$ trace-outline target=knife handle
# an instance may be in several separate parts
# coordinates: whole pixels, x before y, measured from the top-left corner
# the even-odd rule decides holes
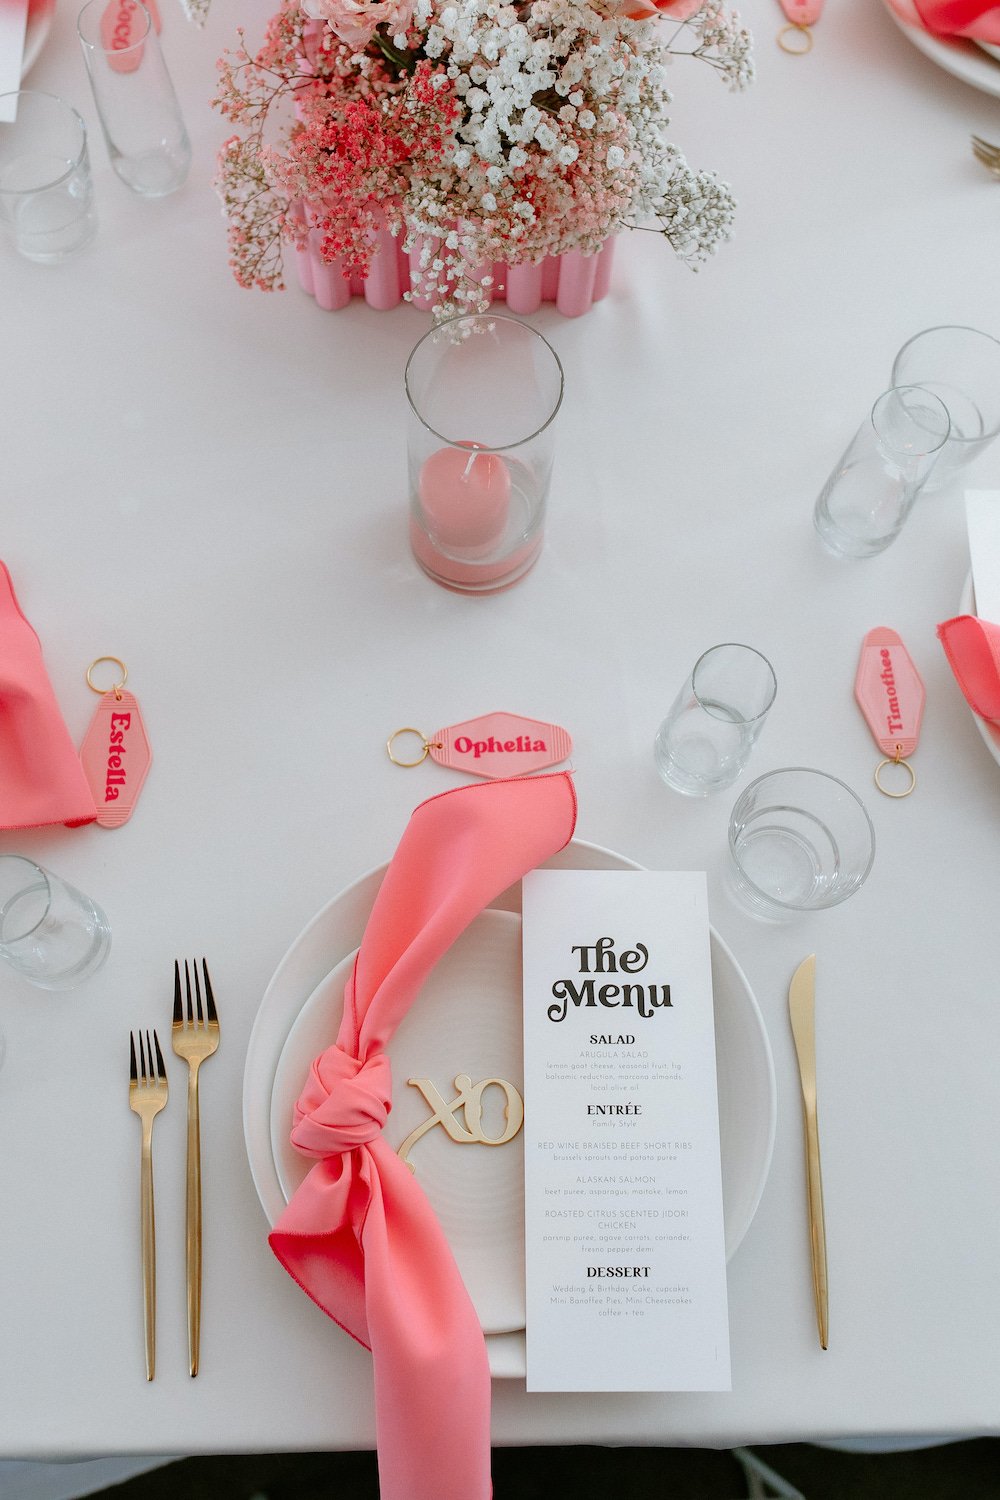
[[[824,1350],[828,1348],[828,1280],[824,1209],[818,1127],[815,1106],[804,1110],[806,1145],[808,1206],[809,1210],[810,1238],[814,1298],[820,1344]]]

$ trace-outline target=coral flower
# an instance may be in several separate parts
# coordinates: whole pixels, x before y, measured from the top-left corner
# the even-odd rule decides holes
[[[682,21],[689,19],[701,9],[705,0],[608,0],[608,10],[609,14],[635,20],[645,20],[661,14]]]
[[[415,0],[303,0],[302,11],[313,19],[325,21],[341,40],[351,47],[362,49],[367,46],[377,28],[383,25],[392,36],[407,32],[415,7]]]

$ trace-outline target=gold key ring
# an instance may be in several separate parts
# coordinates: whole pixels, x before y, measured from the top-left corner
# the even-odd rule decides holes
[[[811,28],[795,22],[788,22],[778,33],[776,39],[780,48],[788,54],[796,56],[806,54],[812,49],[813,39]],[[797,33],[802,40],[796,45],[790,45],[786,39],[790,33]]]
[[[128,671],[126,665],[121,659],[114,656],[104,655],[94,659],[88,668],[86,674],[86,681],[91,690],[102,696],[112,691],[117,699],[121,699],[123,689],[128,679]],[[96,685],[93,679],[92,674],[95,668],[105,662],[109,662],[117,666],[121,672],[121,678],[109,688],[102,688]]]
[[[874,780],[877,787],[884,795],[896,799],[905,798],[913,792],[916,784],[915,772],[910,762],[900,755],[900,746],[896,746],[896,756],[883,758],[875,769]],[[886,766],[899,766],[904,768],[909,776],[909,784],[902,790],[893,791],[882,784],[880,777],[883,770]]]
[[[427,741],[420,730],[412,727],[405,727],[397,730],[389,737],[386,743],[387,753],[393,764],[405,768],[412,768],[421,764],[427,757],[432,748],[441,748],[441,742]],[[413,760],[403,760],[398,758],[393,749],[394,743],[401,735],[414,735],[420,740],[422,748],[419,756]]]

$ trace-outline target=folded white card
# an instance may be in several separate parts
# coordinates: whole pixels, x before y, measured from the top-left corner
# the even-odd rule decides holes
[[[970,555],[975,596],[975,613],[983,620],[1000,623],[1000,490],[967,490],[965,496]]]
[[[0,0],[0,96],[20,90],[27,17],[27,0]],[[9,123],[14,121],[16,115],[15,100],[8,98],[0,103],[0,122]]]
[[[727,1293],[706,877],[695,873],[560,871],[533,871],[523,880],[524,1052],[527,1387],[536,1391],[730,1390]]]

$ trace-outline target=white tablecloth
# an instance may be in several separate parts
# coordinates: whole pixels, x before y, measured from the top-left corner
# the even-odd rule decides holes
[[[724,1395],[527,1396],[519,1381],[494,1386],[497,1443],[735,1444],[891,1434],[1000,1432],[996,1063],[1000,1050],[995,908],[999,774],[947,670],[934,626],[956,611],[968,565],[960,489],[920,502],[900,541],[877,560],[840,564],[821,551],[810,522],[815,493],[913,332],[943,322],[1000,330],[1000,190],[968,153],[969,132],[1000,139],[1000,103],[938,69],[908,44],[876,0],[830,6],[808,58],[787,57],[773,42],[782,14],[769,0],[750,0],[760,77],[748,96],[731,96],[694,64],[676,66],[675,135],[692,159],[733,181],[741,204],[736,240],[694,277],[649,234],[622,243],[609,299],[577,322],[544,310],[535,320],[563,358],[567,383],[546,547],[535,570],[510,593],[472,600],[437,589],[410,560],[405,519],[402,364],[427,322],[417,311],[321,313],[305,294],[251,295],[232,283],[211,175],[226,124],[210,110],[215,60],[242,16],[224,0],[200,33],[167,0],[163,41],[196,149],[191,181],[176,197],[149,204],[129,195],[106,163],[67,4],[30,82],[73,99],[91,124],[101,232],[92,250],[53,270],[2,253],[2,554],[42,642],[57,695],[77,740],[96,705],[82,674],[101,652],[126,658],[156,757],[140,807],[126,828],[2,834],[0,848],[31,853],[95,896],[109,912],[115,943],[106,969],[77,993],[50,996],[0,972],[0,1016],[9,1044],[0,1082],[0,1324],[5,1349],[0,1454],[16,1457],[367,1447],[374,1441],[369,1358],[306,1300],[272,1258],[244,1150],[240,1095],[246,1044],[267,981],[294,935],[335,891],[390,855],[415,803],[459,778],[430,764],[408,773],[389,765],[382,744],[399,724],[437,727],[498,707],[566,724],[574,736],[580,835],[655,868],[707,869],[714,922],[748,973],[775,1052],[779,1118],[772,1171],[755,1223],[730,1267],[733,1393]],[[651,763],[653,732],[693,660],[707,644],[736,638],[758,646],[775,664],[780,690],[752,770],[805,763],[833,772],[862,792],[876,825],[879,852],[867,888],[843,907],[780,929],[756,924],[725,896],[726,822],[734,793],[691,802],[664,789]],[[184,1306],[182,1070],[156,1132],[160,1355],[155,1383],[143,1380],[137,1235],[138,1129],[126,1106],[127,1031],[169,1025],[173,958],[204,953],[212,966],[224,1040],[202,1078],[205,1236],[202,1373],[188,1378]],[[871,786],[876,750],[851,696],[860,638],[877,623],[900,630],[929,689],[914,797],[890,803]],[[793,968],[818,953],[821,1106],[831,1285],[831,1349],[818,1350],[811,1299],[797,1079],[784,999]],[[1000,485],[1000,446],[970,476],[977,487]]]

